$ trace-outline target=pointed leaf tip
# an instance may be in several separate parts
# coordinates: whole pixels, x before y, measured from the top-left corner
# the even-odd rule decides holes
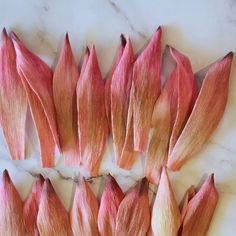
[[[120,37],[121,41],[121,44],[124,48],[126,44],[126,38],[123,33],[122,35],[121,33]]]

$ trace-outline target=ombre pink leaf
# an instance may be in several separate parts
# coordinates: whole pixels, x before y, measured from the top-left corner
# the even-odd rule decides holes
[[[57,195],[49,179],[46,179],[43,185],[37,218],[37,225],[40,236],[59,235],[67,236],[71,236],[72,234],[71,228],[70,226],[69,215]]]
[[[111,82],[111,118],[112,134],[114,146],[114,150],[116,162],[119,163],[119,159],[121,156],[123,148],[125,141],[127,122],[127,116],[129,105],[130,92],[131,84],[131,77],[132,67],[134,59],[134,55],[132,45],[130,39],[128,38],[119,63],[114,71]]]
[[[192,236],[194,233],[194,236],[202,236],[206,235],[213,216],[219,197],[219,196],[214,184],[214,176],[212,173],[207,179],[196,194],[190,201],[187,207],[186,213],[184,217],[182,231],[181,236]]]
[[[37,132],[39,140],[40,149],[41,155],[41,163],[42,167],[53,167],[54,165],[54,156],[55,144],[49,125],[43,109],[41,104],[37,96],[32,90],[27,82],[24,77],[21,77],[27,96],[31,112],[31,113],[33,117]]]
[[[233,53],[231,52],[222,59],[213,64],[209,69],[202,84],[202,86],[191,114],[186,124],[173,149],[169,154],[167,166],[172,170],[179,170],[188,159],[195,154],[200,151],[207,142],[215,129],[218,125],[223,115],[227,101],[228,95],[228,89]]]
[[[87,182],[81,177],[79,182],[76,187],[74,198],[70,215],[71,224],[72,230],[74,235],[98,236],[100,235],[98,231],[97,221],[98,213],[98,203],[96,197],[90,188]]]
[[[2,36],[2,42],[0,50],[0,121],[10,154],[13,160],[25,160],[25,127],[27,108],[27,100],[23,85],[22,85],[20,77],[17,72],[16,63],[16,56],[14,46],[5,29],[3,29]]]
[[[39,206],[40,199],[44,181],[44,178],[40,175],[36,180],[29,195],[24,204],[24,208],[23,213],[24,223],[26,231],[28,234],[28,236],[38,236],[40,235],[37,227],[37,218]]]
[[[39,100],[47,120],[56,144],[60,148],[59,144],[59,140],[57,132],[57,127],[56,123],[55,110],[53,100],[53,95],[52,84],[53,74],[51,70],[45,62],[44,62],[37,56],[28,50],[16,35],[12,33],[13,42],[15,47],[17,58],[17,65],[18,73],[20,74],[21,78],[25,80],[28,84],[30,88]]]
[[[151,119],[155,103],[160,93],[160,71],[161,49],[161,29],[160,26],[154,34],[151,40],[148,45],[144,50],[138,57],[134,64],[132,80],[133,80],[133,93],[130,95],[133,96],[133,101],[131,105],[133,106],[134,136],[134,150],[136,151],[145,152],[147,147],[148,141],[149,132],[151,125]]]
[[[101,199],[98,216],[98,225],[99,231],[102,236],[111,236],[115,235],[116,221],[117,214],[119,206],[125,195],[124,194],[115,179],[110,175],[108,175],[106,181],[106,182]]]
[[[111,126],[111,82],[113,74],[119,62],[126,44],[126,40],[124,36],[121,34],[120,40],[121,38],[121,43],[119,48],[114,62],[105,82],[105,104],[106,112],[108,123],[110,129],[110,131],[112,127]]]
[[[155,105],[153,113],[152,122],[152,134],[148,149],[147,156],[145,164],[145,175],[150,182],[157,184],[159,183],[160,177],[162,172],[162,168],[166,165],[167,161],[169,140],[170,137],[171,121],[170,100],[166,89],[164,89],[158,99]]]
[[[126,134],[122,152],[120,158],[117,160],[116,161],[117,166],[124,169],[130,170],[139,156],[140,152],[134,150],[134,131],[133,112],[133,105],[132,107],[133,101],[133,96],[131,96],[133,88],[133,86],[131,86],[130,97],[128,112],[127,117],[126,130]]]
[[[117,215],[116,224],[116,231],[115,236],[142,236],[146,235],[149,229],[150,223],[150,211],[148,193],[148,188],[149,184],[146,178],[144,178],[136,184],[126,195],[119,207]]]
[[[23,220],[23,203],[18,192],[13,183],[9,175],[7,170],[4,170],[1,181],[0,186],[0,236],[25,236],[25,232]]]
[[[85,70],[81,75],[77,85],[77,99],[78,121],[79,144],[81,160],[82,164],[89,172],[91,176],[96,176],[98,173],[108,135],[108,127],[105,108],[104,87],[104,82],[102,78],[97,59],[95,48],[93,47],[88,59]]]
[[[76,87],[79,76],[79,72],[76,64],[70,44],[68,34],[66,34],[63,47],[61,51],[60,57],[57,65],[54,72],[53,79],[53,95],[56,112],[57,121],[60,146],[65,159],[65,163],[68,165],[79,165],[80,161],[79,158],[78,143],[79,145],[78,136],[77,119],[76,96]]]
[[[171,108],[171,112],[176,108],[176,112],[173,112],[174,116],[171,120],[172,120],[172,131],[170,139],[169,148],[169,153],[172,150],[178,138],[184,127],[191,112],[196,99],[197,93],[197,86],[194,77],[189,59],[181,53],[174,48],[170,47],[170,53],[176,63],[176,67],[172,75],[172,78],[170,78],[167,83],[167,91],[169,85],[170,86],[169,91],[169,95],[172,90],[173,96],[171,100],[172,107]],[[173,105],[175,106],[173,109]]]

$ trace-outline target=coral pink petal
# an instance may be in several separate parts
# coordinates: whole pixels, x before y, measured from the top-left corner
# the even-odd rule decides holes
[[[25,160],[25,127],[27,108],[27,99],[19,74],[17,73],[16,62],[16,56],[14,48],[12,41],[8,36],[5,28],[2,33],[2,42],[0,50],[0,95],[0,121],[10,154],[13,160]]]
[[[122,34],[121,36],[121,44],[119,48],[113,64],[111,69],[109,73],[105,82],[105,104],[106,112],[108,123],[110,129],[111,131],[111,80],[114,72],[121,58],[124,49],[126,44],[126,40],[124,36]]]
[[[26,236],[25,232],[23,220],[23,203],[17,190],[12,182],[7,170],[4,170],[1,180],[0,187],[0,207],[1,205],[0,214],[0,235],[3,236]]]
[[[74,235],[98,236],[100,235],[98,231],[97,221],[98,213],[98,202],[96,198],[96,197],[92,191],[89,186],[82,177],[76,187],[74,198],[70,215],[71,224],[72,230]]]
[[[101,236],[111,236],[115,235],[116,223],[116,219],[119,206],[124,197],[124,194],[115,179],[110,175],[108,175],[101,199],[98,216],[98,226]]]
[[[36,180],[34,184],[33,185],[32,189],[24,204],[23,216],[24,220],[24,224],[27,232],[29,236],[39,236],[39,232],[37,226],[37,218],[38,212],[42,189],[44,181],[44,178],[40,175]]]
[[[219,197],[219,196],[214,184],[214,177],[212,173],[207,179],[195,196],[191,199],[188,205],[186,214],[185,215],[183,223],[182,236],[201,236],[206,235],[213,216]]]
[[[177,101],[177,110],[176,115],[173,120],[174,121],[169,147],[169,153],[172,150],[180,134],[184,127],[191,112],[193,107],[193,103],[195,102],[196,98],[196,93],[197,87],[195,79],[192,71],[191,64],[188,58],[174,48],[170,48],[170,52],[172,56],[176,63],[176,67],[175,72],[176,72],[174,80],[177,86],[171,88],[176,91],[177,97],[171,98]]]
[[[79,72],[76,64],[70,44],[68,34],[66,34],[63,47],[56,67],[54,72],[53,79],[53,95],[56,112],[58,130],[60,145],[63,154],[67,165],[79,165],[80,161],[79,158],[78,143],[79,145],[78,137],[77,118],[76,95],[76,87],[79,76]]]
[[[142,152],[145,152],[147,147],[148,141],[149,132],[151,125],[151,119],[155,103],[160,93],[160,72],[161,50],[161,29],[160,26],[154,34],[151,40],[148,45],[144,50],[138,57],[134,64],[132,80],[134,89],[132,94],[133,98],[133,108],[134,130],[134,150]]]
[[[55,110],[53,101],[53,97],[52,84],[53,74],[51,70],[46,63],[41,60],[40,58],[28,50],[16,35],[12,32],[12,37],[16,52],[17,58],[17,66],[18,72],[22,78],[26,80],[29,86],[40,102],[50,127],[55,142],[58,146],[60,148],[59,144],[59,140],[57,132],[57,127],[56,123]]]
[[[41,161],[42,167],[53,167],[54,165],[54,156],[55,144],[46,116],[45,116],[43,108],[37,96],[32,90],[27,82],[24,77],[21,77],[27,96],[31,112],[31,113],[33,117],[37,132],[39,140],[40,149],[41,155]]]
[[[179,170],[186,161],[195,154],[200,151],[207,142],[211,136],[213,132],[217,127],[224,113],[225,107],[227,102],[228,94],[228,90],[231,66],[232,63],[233,53],[230,53],[222,59],[218,61],[210,67],[208,71],[202,84],[202,86],[191,114],[186,124],[173,149],[169,155],[167,166],[173,170]],[[211,108],[211,112],[209,112],[209,108]]]
[[[108,132],[108,127],[105,108],[104,87],[104,82],[102,78],[97,59],[95,48],[93,47],[88,59],[85,70],[81,75],[77,85],[77,99],[78,121],[79,144],[81,160],[82,164],[89,172],[92,177],[97,175],[104,151],[105,145],[107,140]]]
[[[119,163],[119,159],[121,155],[125,141],[127,121],[127,116],[129,105],[130,92],[131,84],[131,79],[132,67],[134,59],[134,55],[132,45],[130,39],[128,38],[119,63],[114,71],[111,82],[111,116],[112,134],[114,146],[114,150],[116,162]]]
[[[71,227],[70,226],[69,215],[57,195],[49,179],[46,179],[43,185],[43,187],[40,200],[38,213],[37,218],[37,224],[39,232],[41,236],[57,235],[70,236],[72,235]]]
[[[153,113],[152,122],[152,134],[147,152],[147,156],[145,164],[145,175],[150,182],[157,184],[159,183],[160,177],[162,172],[162,168],[166,165],[167,161],[168,153],[168,147],[170,135],[171,123],[171,119],[170,102],[168,94],[166,89],[164,89],[158,99],[155,105]]]
[[[116,222],[116,231],[115,236],[132,236],[136,235],[137,236],[142,236],[146,235],[149,229],[150,225],[150,211],[148,193],[148,187],[149,185],[147,179],[143,178],[140,182],[129,191],[121,203],[118,210]]]

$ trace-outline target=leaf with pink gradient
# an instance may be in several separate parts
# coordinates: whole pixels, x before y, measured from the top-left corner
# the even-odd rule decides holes
[[[202,236],[206,235],[213,216],[218,200],[219,196],[214,184],[214,176],[212,173],[207,179],[196,194],[190,201],[187,207],[186,213],[183,222],[183,226],[181,235],[184,236],[191,236],[194,232],[194,236]]]
[[[74,198],[70,215],[71,223],[72,230],[74,235],[99,236],[100,235],[98,231],[97,221],[98,213],[98,202],[96,198],[96,197],[83,177],[81,177],[78,184],[77,183]]]
[[[149,229],[150,223],[150,211],[148,193],[148,188],[149,184],[146,178],[144,178],[136,184],[126,195],[119,207],[117,215],[116,224],[116,231],[115,236],[132,236],[136,235],[137,236],[141,236],[146,235]]]
[[[23,203],[18,192],[13,183],[11,179],[7,170],[4,170],[3,174],[2,175],[0,186],[0,207],[1,205],[0,214],[0,236],[25,236],[25,230],[23,220]]]
[[[39,232],[41,236],[56,235],[71,236],[72,234],[71,228],[70,226],[69,215],[62,203],[58,197],[49,179],[45,179],[45,182],[44,182],[40,200],[38,213],[37,218],[37,224]]]
[[[106,182],[101,199],[98,216],[98,225],[99,231],[102,236],[111,236],[115,235],[116,221],[117,214],[119,206],[125,195],[124,194],[115,179],[110,175],[108,175],[106,181]]]
[[[188,120],[173,149],[169,154],[167,166],[172,170],[179,170],[187,160],[195,154],[199,152],[202,148],[208,141],[214,131],[217,127],[224,113],[225,108],[227,103],[229,82],[233,53],[231,52],[222,59],[211,65],[204,78],[203,83],[192,111]]]
[[[25,160],[25,137],[27,105],[27,100],[23,85],[22,85],[20,77],[17,71],[16,64],[16,56],[13,43],[11,39],[9,38],[5,29],[3,29],[2,36],[2,41],[0,51],[0,119],[3,131],[8,147],[12,160]]]
[[[133,111],[134,137],[134,150],[136,151],[145,152],[147,147],[148,142],[148,138],[151,125],[151,119],[155,103],[160,93],[160,72],[161,50],[161,28],[159,27],[157,31],[153,35],[151,40],[147,46],[138,57],[134,63],[132,79],[133,83],[133,89],[131,95],[132,104],[130,103],[132,107]]]
[[[116,56],[114,62],[110,71],[105,82],[105,104],[106,112],[108,123],[110,129],[111,131],[111,82],[113,74],[119,62],[126,44],[126,40],[124,36],[123,37],[122,33],[120,37],[121,43]]]
[[[27,232],[29,236],[38,236],[40,235],[37,227],[37,218],[39,206],[40,199],[41,197],[42,189],[44,181],[44,178],[40,175],[35,181],[33,185],[32,189],[24,204],[23,214],[24,224]]]
[[[60,145],[65,161],[66,165],[79,165],[80,161],[79,158],[78,143],[79,145],[78,136],[77,119],[76,96],[76,87],[79,76],[79,72],[76,64],[70,44],[68,34],[66,34],[63,47],[56,67],[54,72],[53,79],[53,95],[56,112],[58,130]]]
[[[79,144],[81,160],[82,164],[89,172],[91,176],[97,176],[104,151],[104,150],[108,135],[108,127],[105,108],[104,85],[99,67],[95,50],[94,46],[90,54],[84,71],[81,75],[77,85],[77,99],[78,121]]]
[[[111,118],[112,134],[114,146],[114,150],[116,162],[119,163],[119,159],[121,156],[123,148],[125,141],[127,122],[127,115],[129,106],[129,102],[131,83],[131,79],[132,67],[134,60],[134,55],[132,46],[131,42],[129,38],[127,38],[124,50],[119,62],[113,74],[111,81]]]

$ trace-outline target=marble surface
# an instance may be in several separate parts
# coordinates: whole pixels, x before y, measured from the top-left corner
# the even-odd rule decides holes
[[[78,62],[86,45],[91,46],[94,42],[97,50],[102,73],[105,76],[110,66],[118,46],[120,33],[124,33],[130,36],[137,51],[145,45],[152,34],[159,25],[163,25],[163,49],[165,44],[170,44],[183,52],[191,59],[193,70],[197,71],[230,51],[236,51],[236,1],[230,0],[189,1],[185,0],[176,1],[142,0],[102,0],[98,1],[92,0],[72,0],[68,1],[58,0],[0,0],[0,28],[5,27],[9,30],[14,30],[32,51],[38,54],[53,67],[57,59],[59,51],[65,33],[69,32],[73,49]],[[215,172],[216,184],[220,192],[220,200],[209,231],[208,236],[232,236],[236,235],[236,108],[236,71],[234,62],[231,78],[229,97],[225,114],[219,126],[210,141],[200,153],[192,158],[183,168],[180,172],[171,174],[176,195],[179,201],[187,187],[193,184],[198,185],[199,181],[209,173]],[[26,161],[11,162],[2,133],[0,137],[0,172],[5,168],[9,169],[14,182],[20,192],[22,199],[27,197],[34,179],[33,174],[40,172],[52,179],[53,185],[68,210],[69,208],[74,186],[72,178],[78,174],[78,170],[64,167],[63,163],[59,157],[55,169],[44,169],[39,168],[38,151],[35,133],[27,135],[27,150],[29,157]],[[111,145],[108,145],[101,170],[102,174],[109,171],[114,174],[124,190],[134,184],[143,174],[143,160],[139,160],[130,172],[119,170],[113,164]],[[103,177],[92,180],[94,190],[99,193]]]

